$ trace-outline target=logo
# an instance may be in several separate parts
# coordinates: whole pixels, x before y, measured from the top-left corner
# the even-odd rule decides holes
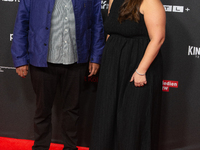
[[[185,9],[184,6],[180,6],[170,5],[163,5],[166,12],[173,12],[180,13],[184,13],[184,11],[188,11],[187,12],[191,10],[188,8]]]
[[[85,75],[84,80],[86,82],[98,82],[98,77],[96,76],[86,77]]]
[[[171,87],[174,88],[178,88],[178,81],[167,80],[163,80],[162,85],[162,91],[167,92],[169,92],[169,88]]]
[[[4,72],[4,69],[9,69],[7,70],[13,69],[11,70],[15,69],[14,70],[17,68],[13,67],[0,66],[0,72]]]
[[[1,1],[8,2],[20,2],[20,0],[3,0]]]
[[[13,34],[10,34],[10,41],[14,40],[13,39]]]
[[[109,5],[107,2],[108,1],[101,0],[101,9],[108,9]]]
[[[189,55],[194,56],[196,57],[194,58],[199,58],[200,54],[200,47],[190,46],[189,44],[188,49],[188,56],[191,56]]]

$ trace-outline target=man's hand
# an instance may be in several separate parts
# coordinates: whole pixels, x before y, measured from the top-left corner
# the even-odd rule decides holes
[[[17,67],[16,69],[16,73],[23,78],[25,78],[28,73],[28,65],[24,65],[24,66]]]
[[[89,62],[89,73],[91,73],[87,76],[90,77],[93,75],[96,75],[97,71],[98,73],[99,67],[100,65],[96,63],[93,63]]]

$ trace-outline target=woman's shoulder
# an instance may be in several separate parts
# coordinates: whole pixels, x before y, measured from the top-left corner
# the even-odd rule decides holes
[[[150,11],[148,10],[155,11],[159,11],[157,12],[165,10],[164,9],[162,2],[159,0],[143,0],[140,7],[140,11],[143,15],[145,11]]]

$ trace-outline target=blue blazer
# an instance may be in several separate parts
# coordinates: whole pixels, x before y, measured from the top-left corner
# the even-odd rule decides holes
[[[11,49],[15,67],[23,66],[30,63],[31,64],[38,67],[47,67],[47,60],[49,39],[51,24],[51,19],[52,13],[54,6],[55,0],[20,0],[17,16],[14,29],[14,34]],[[76,37],[78,56],[78,63],[85,63],[89,61],[96,63],[100,63],[101,58],[104,45],[104,38],[103,23],[101,13],[101,0],[72,0],[74,10],[76,26]]]

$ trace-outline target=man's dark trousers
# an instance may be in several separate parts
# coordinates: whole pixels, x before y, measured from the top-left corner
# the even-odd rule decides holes
[[[32,83],[36,96],[36,110],[34,120],[34,128],[35,140],[34,144],[32,148],[34,150],[48,150],[50,145],[52,132],[51,117],[51,112],[53,104],[54,99],[56,94],[57,86],[60,86],[62,98],[64,99],[62,113],[62,119],[63,117],[62,123],[64,139],[63,138],[64,144],[64,150],[76,150],[77,142],[77,122],[79,115],[78,116],[79,104],[79,97],[82,85],[83,85],[85,72],[87,64],[79,64],[75,63],[70,65],[55,64],[49,63],[47,68],[30,66],[31,79]]]

